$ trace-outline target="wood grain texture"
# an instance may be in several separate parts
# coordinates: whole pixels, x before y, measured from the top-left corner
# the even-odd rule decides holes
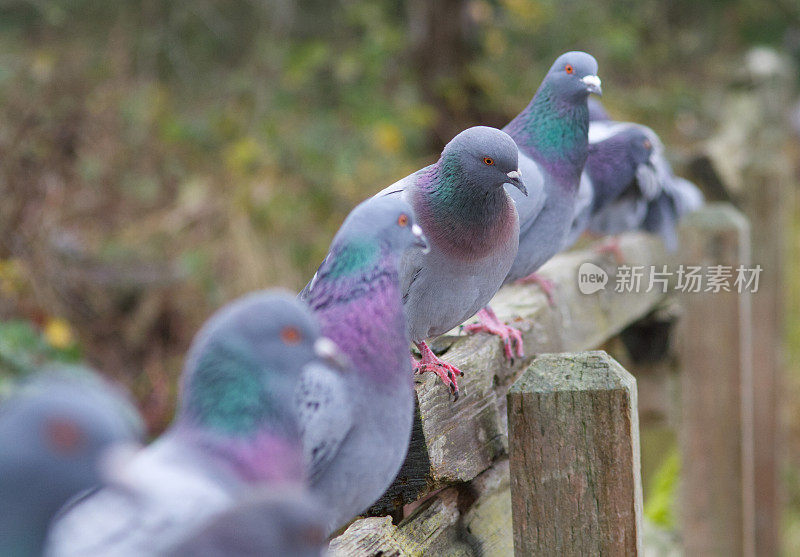
[[[519,328],[524,338],[526,357],[512,365],[504,360],[500,340],[490,335],[459,336],[457,329],[433,345],[447,350],[443,358],[463,370],[466,375],[458,380],[463,394],[456,403],[452,402],[446,389],[432,373],[419,376],[416,390],[420,415],[415,426],[407,459],[396,481],[367,514],[384,515],[423,497],[436,489],[474,478],[507,452],[506,392],[536,353],[584,350],[594,348],[646,314],[667,295],[656,289],[636,294],[615,292],[616,261],[589,249],[557,255],[541,269],[541,275],[556,283],[555,304],[551,307],[536,285],[512,285],[500,290],[491,303],[499,317]],[[651,265],[668,263],[674,256],[667,253],[659,240],[648,235],[633,233],[619,237],[626,265]],[[582,294],[577,287],[578,268],[585,262],[591,262],[609,273],[609,281],[605,289],[590,295]],[[642,283],[646,287],[649,274],[645,273]]]
[[[638,421],[635,379],[603,351],[544,355],[536,358],[508,393],[511,492],[512,500],[515,555],[637,555],[641,553],[642,507]]]
[[[475,549],[477,555],[497,557],[513,557],[514,553],[511,519],[511,503],[509,465],[508,459],[497,462],[494,466],[477,477],[468,486],[476,498],[474,502],[463,515],[464,536]]]
[[[398,525],[393,525],[390,517],[373,517],[356,520],[343,534],[332,540],[329,549],[331,557],[416,557],[430,555],[456,557],[471,557],[475,555],[470,546],[459,539],[459,523],[460,515],[458,506],[459,494],[456,489],[450,488],[441,492],[421,505],[414,513]]]
[[[679,326],[681,419],[679,438],[683,462],[682,469],[681,514],[686,555],[754,555],[753,394],[750,295],[733,290],[729,292],[686,293],[683,300],[685,311]],[[743,215],[728,205],[713,204],[688,217],[681,231],[681,242],[686,265],[747,265],[749,260],[748,224]]]

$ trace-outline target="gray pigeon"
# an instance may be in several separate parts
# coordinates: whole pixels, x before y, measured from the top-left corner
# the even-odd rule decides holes
[[[521,197],[528,194],[518,167],[518,151],[512,139],[505,133],[494,128],[479,126],[462,131],[446,145],[438,161],[384,189],[377,196],[399,197],[411,205],[418,223],[426,233],[430,246],[429,253],[411,252],[404,258],[400,269],[401,285],[409,336],[420,350],[422,359],[414,364],[416,373],[434,371],[450,389],[457,400],[459,392],[456,377],[463,374],[458,368],[439,359],[426,344],[426,339],[443,334],[472,316],[494,296],[511,266],[518,248],[519,220],[515,205],[502,186],[509,183]],[[508,345],[508,329],[504,326],[491,331],[500,335]]]
[[[590,184],[589,191],[590,203],[576,209],[570,236],[565,243],[565,247],[571,246],[585,229],[595,235],[612,235],[631,230],[642,230],[660,235],[670,250],[677,249],[676,224],[682,216],[697,209],[703,202],[703,196],[695,185],[685,179],[675,176],[666,157],[663,144],[653,130],[641,124],[612,121],[599,102],[594,101],[589,103],[592,119],[589,129],[590,147],[582,184]],[[612,240],[603,248],[619,253],[616,244]]]
[[[165,553],[166,557],[243,557],[266,556],[320,557],[326,541],[326,527],[323,518],[325,512],[316,500],[303,490],[296,489],[270,489],[250,496],[229,510],[214,517]]]
[[[40,556],[51,519],[64,504],[74,496],[101,483],[105,467],[118,449],[136,445],[143,437],[143,424],[134,406],[126,396],[88,369],[61,366],[45,370],[22,383],[7,400],[0,402],[0,555],[17,557]]]
[[[514,139],[519,150],[520,170],[531,194],[524,196],[512,188],[506,188],[518,207],[520,225],[519,248],[513,263],[502,284],[518,281],[539,283],[552,304],[552,284],[534,274],[540,266],[561,250],[570,229],[577,202],[580,177],[587,156],[589,115],[587,101],[590,93],[601,94],[601,83],[597,73],[597,61],[585,52],[568,52],[557,58],[528,106],[503,129]],[[485,331],[494,332],[503,327],[510,329],[496,317],[492,309],[488,306],[478,312],[479,324],[466,326],[466,330],[473,332]],[[521,338],[518,332],[517,355],[522,356]],[[506,342],[505,356],[510,359],[512,354]]]
[[[589,146],[589,154],[581,181],[574,219],[564,249],[572,246],[586,229],[596,234],[606,234],[635,229],[643,222],[649,203],[661,193],[661,185],[657,179],[656,168],[652,163],[653,145],[647,133],[637,127],[629,127]]]
[[[543,188],[544,196],[522,197],[512,190],[508,191],[515,199],[520,216],[520,247],[513,265],[505,279],[507,283],[527,278],[562,248],[574,214],[580,178],[588,153],[588,130],[589,120],[587,100],[590,93],[601,94],[600,80],[597,76],[597,63],[591,55],[583,52],[567,52],[555,61],[529,105],[504,128],[514,139],[520,150],[520,166],[529,187]]]
[[[327,514],[329,533],[344,525],[378,499],[394,480],[405,458],[410,438],[414,408],[413,378],[408,350],[409,340],[403,311],[400,266],[405,257],[425,250],[427,245],[408,204],[395,195],[368,199],[352,211],[333,240],[329,254],[305,291],[306,300],[321,324],[323,333],[333,340],[352,364],[342,374],[321,366],[312,366],[304,373],[297,397],[312,493],[320,497]]]
[[[259,487],[303,485],[303,451],[292,397],[303,368],[335,353],[333,342],[320,336],[318,324],[305,306],[287,293],[265,291],[254,293],[228,304],[211,317],[195,338],[185,361],[178,412],[172,425],[158,440],[141,452],[102,489],[72,504],[54,525],[48,541],[48,555],[69,556],[137,556],[163,553],[213,516],[227,510]]]

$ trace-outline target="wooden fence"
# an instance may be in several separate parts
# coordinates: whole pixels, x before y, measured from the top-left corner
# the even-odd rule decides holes
[[[679,265],[749,265],[750,256],[748,221],[729,204],[712,204],[687,218],[681,231],[681,253],[668,254],[658,240],[634,233],[620,239],[625,266],[644,268],[639,292],[619,292],[620,263],[587,249],[554,257],[541,272],[557,284],[553,307],[535,286],[505,287],[491,303],[499,316],[513,322],[523,333],[527,357],[512,365],[504,361],[498,338],[483,334],[464,338],[455,331],[436,344],[447,359],[465,371],[462,397],[454,404],[432,373],[421,377],[417,385],[418,409],[409,454],[394,484],[371,510],[330,543],[331,555],[396,556],[415,555],[492,556],[584,554],[634,555],[642,552],[642,490],[640,472],[639,415],[665,417],[677,430],[682,459],[680,507],[682,547],[687,555],[755,555],[756,528],[755,416],[773,414],[776,409],[759,407],[759,398],[754,397],[750,295],[734,291],[676,294],[674,285],[650,287],[651,269],[675,268]],[[670,396],[671,369],[662,358],[630,367],[632,375],[606,353],[592,350],[653,315],[678,315],[674,347],[680,362],[676,397]],[[582,295],[578,286],[579,268],[588,261],[609,274],[605,289]],[[652,345],[647,353],[670,354]]]

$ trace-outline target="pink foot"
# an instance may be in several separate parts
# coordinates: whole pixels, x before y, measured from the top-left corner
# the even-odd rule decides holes
[[[620,241],[619,237],[613,236],[595,247],[595,251],[601,254],[612,254],[617,263],[625,263],[625,257],[621,250]]]
[[[509,361],[513,362],[515,356],[519,358],[524,357],[523,340],[519,330],[500,321],[493,310],[488,306],[477,313],[480,323],[467,325],[463,328],[469,333],[485,332],[499,336],[503,342],[505,356]]]
[[[434,354],[424,341],[415,343],[421,354],[421,360],[417,361],[412,358],[414,370],[415,373],[420,374],[424,372],[432,372],[437,374],[445,385],[449,387],[455,402],[459,397],[459,390],[456,379],[457,376],[464,376],[463,372],[456,367],[443,361]]]
[[[538,284],[547,297],[550,306],[555,306],[555,301],[554,295],[555,289],[555,285],[552,281],[541,276],[536,273],[533,273],[516,281],[517,284]]]

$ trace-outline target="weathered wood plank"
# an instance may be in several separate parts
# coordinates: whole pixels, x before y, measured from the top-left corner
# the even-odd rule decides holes
[[[683,538],[687,555],[754,555],[754,514],[752,361],[750,295],[732,291],[689,293],[684,296],[685,312],[679,326],[679,352],[681,364],[681,421],[679,437],[683,461],[681,498]],[[703,210],[688,217],[680,232],[686,265],[747,265],[749,260],[748,224],[745,218],[729,205],[712,204]]]
[[[511,486],[515,551],[517,555],[636,555],[641,553],[642,503],[636,385],[635,379],[603,351],[573,354],[554,354],[537,357],[508,393]]]
[[[508,459],[504,459],[494,464],[494,466],[474,479],[469,487],[476,499],[463,516],[465,537],[475,549],[477,555],[497,557],[514,557],[512,526],[510,518],[512,510],[511,503],[509,465]]]
[[[331,557],[398,557],[431,555],[455,557],[473,557],[474,553],[469,545],[459,539],[458,523],[460,518],[458,503],[459,492],[452,487],[441,492],[424,503],[410,516],[395,527],[389,517],[373,517],[356,520],[343,534],[332,540],[329,548]]]
[[[447,391],[432,373],[421,376],[417,385],[420,419],[415,429],[406,463],[397,480],[368,514],[382,516],[441,487],[472,479],[507,452],[506,391],[536,353],[594,348],[652,309],[666,295],[657,289],[645,293],[649,273],[643,275],[641,293],[615,293],[616,262],[591,250],[582,250],[557,256],[542,268],[541,274],[556,284],[555,305],[551,307],[537,286],[515,285],[502,289],[491,303],[498,315],[522,330],[527,358],[513,365],[504,362],[500,340],[485,334],[453,338],[444,358],[462,369],[466,375],[459,380],[463,395],[453,404]],[[646,234],[622,235],[620,242],[626,265],[650,266],[669,262],[673,256],[667,253],[659,240]],[[610,275],[605,289],[589,295],[580,293],[577,279],[579,269],[584,262],[593,263]]]

